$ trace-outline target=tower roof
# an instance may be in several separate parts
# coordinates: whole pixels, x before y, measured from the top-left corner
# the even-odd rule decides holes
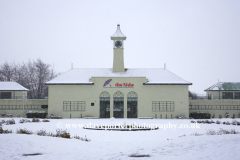
[[[112,40],[126,40],[126,36],[121,32],[120,28],[120,24],[117,25],[117,30],[116,31],[111,37]]]

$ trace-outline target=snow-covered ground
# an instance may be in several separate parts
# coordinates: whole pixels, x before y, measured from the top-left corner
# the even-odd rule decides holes
[[[181,120],[181,119],[166,120],[162,119],[50,119],[50,122],[30,123],[19,124],[20,118],[14,118],[16,124],[12,125],[2,125],[3,129],[11,129],[15,133],[9,134],[0,134],[0,159],[45,159],[43,160],[54,159],[105,159],[162,159],[219,159],[239,159],[240,155],[239,149],[240,147],[240,134],[216,135],[211,135],[193,136],[194,133],[206,133],[206,130],[212,129],[217,130],[221,128],[229,130],[234,129],[240,132],[240,126],[219,124],[199,124],[196,129],[196,125],[191,127],[190,119]],[[81,128],[81,125],[89,126],[91,124],[106,124],[126,124],[151,125],[159,125],[160,129],[149,131],[106,131],[88,130]],[[76,139],[70,139],[32,135],[16,134],[16,130],[19,128],[25,128],[34,132],[43,129],[49,132],[55,133],[58,127],[68,130],[72,136],[76,135],[89,138],[90,142],[81,141]],[[128,157],[133,154],[138,155],[148,155],[151,157],[136,158]],[[35,153],[41,153],[41,155],[31,156],[23,156],[23,154],[32,154]],[[227,121],[232,122],[232,119],[220,119],[220,121]],[[12,118],[0,118],[0,120],[7,120]],[[163,129],[164,125],[168,128]],[[169,127],[169,123],[173,126]],[[240,119],[235,119],[239,121]]]

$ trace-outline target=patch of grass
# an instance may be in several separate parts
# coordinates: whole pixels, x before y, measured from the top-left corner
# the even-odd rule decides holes
[[[85,134],[85,138],[81,137],[76,135],[77,136],[75,136],[72,138],[78,139],[82,141],[90,142],[91,140],[86,137],[86,136]]]
[[[32,121],[33,122],[42,122],[37,118],[33,118]]]
[[[9,129],[5,130],[1,127],[0,128],[0,134],[5,134],[12,133],[12,130],[7,130]]]
[[[240,134],[239,132],[234,129],[231,130],[227,130],[220,128],[221,129],[217,131],[211,130],[207,130],[206,134],[209,135],[215,135],[230,134]]]
[[[18,122],[21,123],[31,123],[31,121],[27,119],[22,119]]]
[[[129,157],[150,157],[150,155],[148,154],[131,154],[133,155],[129,155]]]
[[[4,122],[6,123],[4,124],[9,125],[15,124],[15,120],[13,119],[12,120],[8,120]]]
[[[19,129],[21,128],[17,129],[17,132],[15,133],[20,134],[29,134],[29,135],[33,134],[33,132],[29,130],[25,129]]]

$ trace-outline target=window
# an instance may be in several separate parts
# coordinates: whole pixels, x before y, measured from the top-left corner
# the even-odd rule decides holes
[[[85,101],[63,101],[63,111],[85,111]]]
[[[94,106],[94,103],[91,103],[91,106]]]
[[[169,112],[169,111],[171,112],[175,110],[175,108],[174,101],[153,101],[152,104],[152,111],[157,112],[161,111],[165,111]]]
[[[222,92],[222,98],[225,99],[233,99],[233,92]]]
[[[0,99],[11,99],[11,92],[0,92]]]
[[[235,92],[234,95],[234,99],[240,99],[240,92]]]
[[[24,105],[24,109],[41,109],[41,106],[39,105]]]
[[[21,105],[0,105],[0,110],[22,110],[23,108],[23,106]]]
[[[47,109],[48,107],[48,105],[41,105],[42,110],[43,109]]]

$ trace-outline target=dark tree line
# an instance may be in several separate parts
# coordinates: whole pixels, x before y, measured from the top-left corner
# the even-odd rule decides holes
[[[11,63],[5,62],[4,64],[0,65],[0,81],[14,81],[20,84],[26,88],[29,89],[28,94],[28,98],[31,99],[41,99],[48,96],[48,86],[44,83],[56,77],[58,74],[55,72],[54,67],[49,64],[44,63],[42,60],[38,59],[36,61],[32,61],[30,60],[26,63]]]

